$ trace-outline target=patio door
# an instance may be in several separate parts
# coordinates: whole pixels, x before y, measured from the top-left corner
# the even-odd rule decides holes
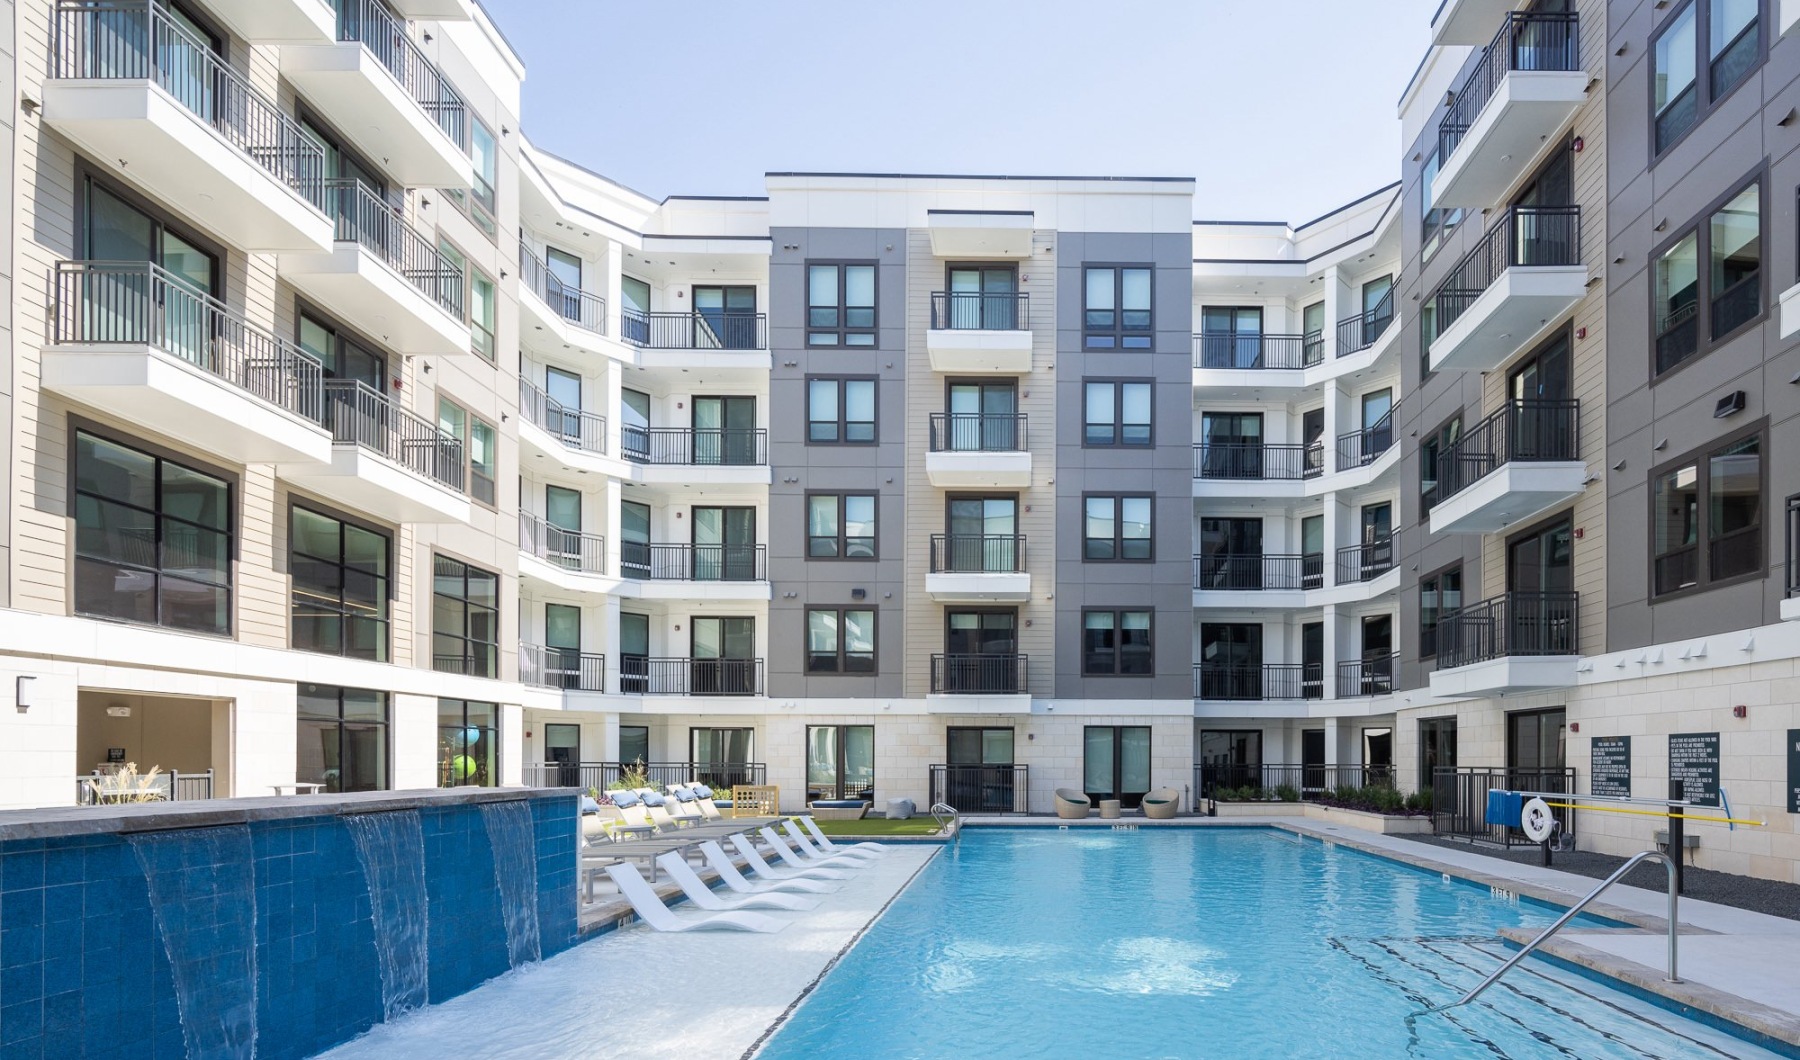
[[[651,510],[648,505],[630,501],[620,501],[620,540],[622,576],[627,578],[646,579],[651,578]]]
[[[551,780],[556,787],[581,787],[580,767],[580,727],[575,724],[552,723],[544,725],[544,763],[555,766]]]
[[[216,325],[208,306],[217,286],[217,259],[195,243],[91,180],[86,184],[85,250],[88,261],[119,264],[86,276],[81,294],[85,319],[80,323],[90,341],[150,343],[212,372],[212,330]],[[129,269],[139,263],[160,268]]]
[[[582,318],[581,292],[582,286],[582,263],[579,257],[554,247],[546,247],[547,294],[550,306],[565,319],[584,324]]]
[[[621,612],[619,617],[620,627],[619,691],[623,694],[643,694],[649,691],[649,623],[647,615]]]
[[[1089,726],[1084,728],[1084,790],[1090,800],[1118,799],[1122,808],[1137,808],[1151,787],[1150,730],[1149,726]]]
[[[1203,478],[1257,479],[1263,476],[1262,459],[1263,417],[1261,413],[1202,413],[1202,428]]]
[[[549,686],[564,689],[577,689],[581,687],[581,609],[577,606],[553,603],[545,603],[545,654],[546,682]]]
[[[754,619],[749,617],[694,617],[692,621],[692,656],[689,664],[690,672],[689,692],[696,695],[752,695],[756,693],[754,649]]]
[[[1394,643],[1393,638],[1393,615],[1365,615],[1361,622],[1362,647],[1361,654],[1362,682],[1357,694],[1370,696],[1388,693],[1393,690]]]
[[[649,394],[624,388],[621,392],[621,446],[624,457],[629,460],[646,461],[650,459],[651,401]]]
[[[695,581],[750,581],[756,578],[755,507],[700,507],[691,508],[691,526],[693,549],[690,576]]]
[[[874,727],[870,725],[815,725],[806,728],[807,764],[807,801],[848,799],[872,801],[874,773]]]
[[[1572,388],[1570,373],[1570,335],[1566,330],[1509,373],[1508,396],[1514,402],[1508,452],[1496,456],[1511,460],[1547,460],[1564,458],[1574,451],[1571,438],[1567,438],[1562,404],[1570,399]]]
[[[944,570],[958,572],[1012,572],[1018,570],[1017,501],[1014,496],[998,497],[952,497],[947,502],[947,537],[945,543]]]
[[[1013,728],[985,727],[949,727],[947,732],[945,784],[939,796],[962,813],[1012,813],[1017,807],[1014,765],[1015,733]]]
[[[693,347],[697,349],[757,349],[756,320],[756,289],[752,286],[697,286],[693,288],[694,324]]]
[[[949,327],[953,329],[1012,330],[1017,326],[1016,311],[1016,270],[1010,266],[960,266],[950,268],[948,275],[949,307]]]
[[[1322,622],[1309,622],[1301,626],[1302,665],[1300,693],[1303,699],[1323,699],[1324,675],[1324,626]]]
[[[946,615],[944,691],[1006,694],[1018,691],[1017,654],[1017,613],[1014,609],[994,610],[950,610]]]
[[[1259,589],[1263,587],[1262,536],[1263,526],[1261,517],[1202,517],[1201,524],[1199,587],[1207,589]]]
[[[1324,408],[1305,411],[1302,417],[1302,440],[1306,447],[1304,455],[1304,474],[1308,477],[1322,474],[1324,470],[1324,449],[1323,440],[1325,431]]]
[[[551,405],[545,410],[546,420],[545,426],[564,442],[579,447],[584,439],[580,412],[582,408],[582,381],[579,375],[553,367],[547,367],[545,391]]]
[[[1021,448],[1017,434],[1017,388],[1015,382],[1001,383],[952,383],[948,388],[947,448],[951,451],[1015,451]]]
[[[1202,308],[1201,368],[1252,369],[1263,367],[1263,310],[1259,307],[1229,307],[1207,306]],[[1279,365],[1275,367],[1299,367],[1295,365]]]
[[[1507,543],[1507,584],[1510,600],[1507,610],[1507,653],[1517,655],[1563,655],[1575,653],[1571,520],[1566,518],[1511,540]]]
[[[755,398],[750,396],[711,396],[694,398],[692,463],[699,464],[750,465],[756,463],[755,429],[756,425]]]
[[[733,785],[758,783],[750,767],[754,760],[754,730],[750,728],[727,728],[695,727],[690,730],[690,761],[693,777],[709,787],[728,791]]]
[[[1262,626],[1255,623],[1203,623],[1201,629],[1200,663],[1202,699],[1261,699],[1263,695],[1262,652]]]
[[[1302,794],[1318,794],[1328,787],[1325,764],[1326,756],[1325,730],[1321,729],[1308,729],[1301,732]]]
[[[564,569],[581,570],[582,495],[580,491],[548,484],[545,488],[545,554],[548,561]]]

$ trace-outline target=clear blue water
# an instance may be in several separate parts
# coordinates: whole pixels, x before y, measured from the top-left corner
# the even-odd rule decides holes
[[[1072,830],[973,830],[931,862],[767,1043],[760,1060],[829,1057],[1393,1057],[1760,1057],[1773,1055],[1709,1027],[1535,960],[1527,961],[1470,1007],[1409,1021],[1410,1013],[1457,998],[1505,959],[1498,928],[1551,923],[1560,911],[1335,846],[1262,829]],[[1584,917],[1567,930],[1612,926]]]

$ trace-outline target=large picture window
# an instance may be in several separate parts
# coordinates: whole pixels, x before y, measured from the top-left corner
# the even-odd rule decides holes
[[[1150,447],[1153,439],[1153,383],[1149,381],[1111,381],[1089,380],[1084,383],[1084,425],[1083,444],[1088,448],[1109,447]]]
[[[806,497],[808,548],[808,559],[876,559],[876,519],[877,497],[873,494],[811,494]]]
[[[1148,610],[1108,610],[1083,611],[1083,674],[1089,676],[1148,676],[1154,673],[1152,643],[1153,612]]]
[[[806,613],[807,659],[807,672],[815,674],[831,673],[867,675],[877,673],[875,615],[874,609],[809,608]]]
[[[499,709],[496,703],[449,699],[439,699],[438,779],[440,787],[473,786],[491,787],[500,785]]]
[[[1084,271],[1084,345],[1090,349],[1150,349],[1153,344],[1153,270],[1147,266],[1088,266]]]
[[[382,662],[389,659],[390,541],[386,535],[304,507],[294,506],[290,518],[291,645],[298,649]]]
[[[1153,497],[1148,496],[1112,495],[1084,497],[1083,559],[1090,562],[1127,561],[1149,561],[1153,559],[1152,528]]]
[[[819,799],[873,799],[874,755],[874,727],[870,725],[823,725],[807,727],[807,799],[809,803]]]
[[[488,678],[498,677],[498,575],[473,567],[454,559],[440,555],[434,559],[433,635],[433,665],[436,670]]]
[[[227,480],[178,462],[80,430],[75,435],[74,505],[75,527],[75,610],[81,614],[220,635],[231,634],[233,534],[232,495]]]
[[[876,345],[877,304],[876,299],[876,265],[872,263],[808,263],[807,270],[807,343],[812,346],[872,347]]]
[[[1755,432],[1686,456],[1651,472],[1652,595],[1657,598],[1761,573],[1764,565],[1763,531],[1764,515],[1763,433],[1759,426]]]
[[[390,787],[388,741],[389,712],[386,692],[310,684],[299,685],[297,704],[297,744],[296,779],[301,783],[320,783],[327,792],[386,790]]]

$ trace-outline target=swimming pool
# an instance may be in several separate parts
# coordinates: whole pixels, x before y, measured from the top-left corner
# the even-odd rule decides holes
[[[1470,1007],[1410,1022],[1408,1015],[1455,999],[1505,959],[1498,928],[1549,924],[1561,911],[1336,846],[1265,829],[1060,830],[973,829],[929,864],[768,1041],[758,1058],[1003,1056],[1668,1057],[1768,1057],[1776,1054],[1580,976],[1528,960]],[[1568,930],[1609,926],[1585,917]]]

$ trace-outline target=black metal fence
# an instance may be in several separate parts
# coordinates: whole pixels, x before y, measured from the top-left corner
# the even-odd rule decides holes
[[[467,152],[470,144],[470,130],[467,105],[451,83],[409,36],[403,23],[395,17],[381,0],[333,0],[337,13],[338,39],[345,42],[358,41],[386,67],[407,93],[459,148]]]
[[[928,804],[947,803],[962,814],[1029,814],[1029,771],[1026,765],[956,765],[934,764],[928,766]]]
[[[621,655],[619,669],[619,693],[627,694],[697,696],[747,696],[762,695],[764,686],[764,660],[760,658],[655,658],[633,655]]]
[[[766,545],[688,544],[664,544],[621,541],[621,572],[623,577],[652,580],[749,582],[766,580]]]
[[[566,406],[551,398],[546,391],[522,376],[519,380],[519,397],[521,412],[526,420],[549,433],[565,446],[595,453],[605,453],[606,419],[598,413]]]
[[[931,657],[930,691],[935,694],[1028,694],[1028,656],[1023,654],[956,654],[934,653]]]
[[[1508,16],[1463,85],[1455,92],[1453,100],[1439,126],[1439,158],[1446,164],[1509,72],[1517,71],[1548,72],[1580,70],[1578,15],[1572,12],[1512,12]]]
[[[353,242],[372,253],[402,275],[413,286],[460,321],[463,317],[465,276],[463,270],[442,253],[437,243],[426,237],[406,221],[400,208],[381,198],[359,180],[348,178],[322,181],[326,212],[334,221],[334,239],[339,242]]]
[[[1576,777],[1574,768],[1536,767],[1438,767],[1431,778],[1434,835],[1478,839],[1510,847],[1535,845],[1520,830],[1518,821],[1489,822],[1486,815],[1488,792],[1492,790],[1529,791],[1557,794],[1575,794]],[[1573,810],[1552,807],[1551,812],[1560,823],[1562,834],[1573,837],[1575,821]]]
[[[931,295],[932,310],[931,325],[932,330],[1027,330],[1029,317],[1029,294],[1022,292],[952,292],[937,291]]]
[[[930,538],[930,573],[1017,573],[1026,571],[1026,535],[985,535],[933,534]]]
[[[1337,697],[1342,698],[1370,697],[1392,693],[1395,686],[1395,677],[1398,667],[1398,652],[1383,654],[1369,655],[1359,659],[1337,662]]]
[[[1324,695],[1324,671],[1322,663],[1198,663],[1193,665],[1194,695],[1201,700],[1303,700],[1322,699]]]
[[[1202,332],[1193,334],[1194,352],[1194,367],[1205,369],[1275,370],[1303,368],[1321,362],[1323,353],[1322,342],[1310,341],[1308,336],[1295,334],[1250,334],[1230,332]]]
[[[626,308],[621,314],[621,333],[624,341],[638,346],[658,349],[767,350],[767,316],[760,312],[725,310],[705,310],[690,312],[646,312]]]
[[[1339,764],[1276,764],[1204,763],[1194,767],[1196,798],[1213,799],[1222,791],[1241,793],[1248,787],[1257,798],[1278,799],[1286,795],[1295,795],[1302,801],[1316,800],[1339,788],[1376,787],[1393,787],[1394,781],[1393,768],[1385,765]]]
[[[522,239],[519,245],[520,284],[532,292],[563,320],[585,331],[604,335],[606,320],[605,302],[602,297],[566,283],[555,275]]]
[[[431,422],[398,405],[362,381],[346,379],[327,379],[322,382],[325,399],[324,424],[331,430],[334,441],[366,449],[459,493],[463,490],[465,463],[462,443]]]
[[[1390,532],[1387,536],[1368,542],[1338,549],[1336,556],[1336,584],[1342,585],[1365,582],[1381,576],[1393,568],[1396,562],[1397,532]]]
[[[1392,409],[1371,426],[1338,436],[1337,444],[1337,470],[1341,471],[1365,466],[1373,462],[1392,447],[1394,442],[1393,413]]]
[[[1323,586],[1324,554],[1240,554],[1218,553],[1193,556],[1193,588],[1200,590],[1276,590],[1315,589]]]
[[[732,785],[762,785],[766,783],[766,764],[758,762],[559,762],[529,763],[524,766],[524,784],[534,787],[578,787],[604,793],[619,782],[624,769],[645,770],[649,786],[660,788],[673,784],[701,783],[715,790],[715,798],[728,798]]]
[[[1573,591],[1515,591],[1443,614],[1436,624],[1436,667],[1442,669],[1511,656],[1557,656],[1578,654],[1578,593]]]
[[[1507,463],[1520,462],[1574,461],[1579,459],[1579,400],[1512,399],[1463,433],[1462,437],[1436,455],[1436,486],[1431,504],[1441,503]]]
[[[519,668],[521,683],[538,687],[597,692],[604,692],[605,655],[597,653],[587,653],[573,649],[521,644],[519,648]]]
[[[929,443],[931,452],[1022,451],[1028,449],[1027,414],[975,413],[932,413],[929,420]]]
[[[1368,310],[1340,321],[1337,326],[1337,356],[1342,357],[1372,347],[1386,331],[1394,317],[1393,308],[1394,288],[1390,287],[1376,305]]]
[[[1300,480],[1322,474],[1324,469],[1323,448],[1320,443],[1303,444],[1215,443],[1197,443],[1193,446],[1195,459],[1194,476],[1201,479],[1244,480]]]
[[[621,445],[625,459],[641,463],[740,466],[761,466],[767,464],[767,431],[759,428],[642,428],[629,426],[622,429]]]
[[[1580,265],[1580,206],[1564,206],[1512,206],[1503,210],[1476,246],[1450,272],[1431,297],[1435,333],[1442,336],[1462,314],[1510,268]]]
[[[532,513],[521,511],[519,515],[520,550],[566,570],[597,574],[605,573],[605,548],[603,535],[565,529]]]

